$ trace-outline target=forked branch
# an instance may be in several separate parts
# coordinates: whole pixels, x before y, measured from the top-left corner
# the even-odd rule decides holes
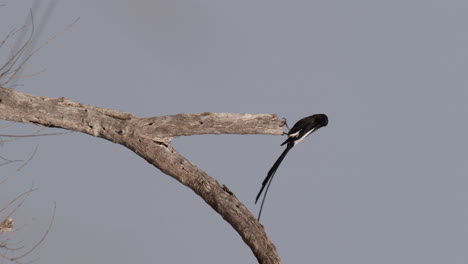
[[[56,127],[100,137],[127,147],[169,176],[174,178],[191,189],[210,205],[217,212],[237,231],[245,242],[249,246],[260,263],[280,263],[280,258],[274,245],[267,235],[262,225],[257,221],[255,217],[237,198],[226,186],[221,186],[218,182],[178,153],[171,145],[171,140],[176,137],[200,134],[259,134],[282,135],[284,122],[275,115],[269,114],[234,114],[218,113],[184,114],[147,118],[140,118],[125,112],[100,108],[73,102],[64,98],[48,98],[29,95],[10,89],[0,87],[0,119],[33,124],[49,127]]]

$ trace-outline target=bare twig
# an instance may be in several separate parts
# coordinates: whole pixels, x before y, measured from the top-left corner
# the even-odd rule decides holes
[[[54,201],[54,205],[52,218],[46,231],[39,241],[29,250],[23,254],[10,260],[15,261],[22,258],[26,256],[35,250],[45,239],[49,233],[51,229],[55,218],[56,210],[56,204]]]
[[[10,210],[4,217],[3,221],[0,225],[0,238],[3,238],[0,242],[0,248],[7,253],[10,252],[16,252],[24,248],[24,246],[12,247],[13,242],[11,242],[10,236],[17,233],[21,228],[14,228],[14,224],[13,221],[12,216],[23,204],[29,195],[36,190],[32,185],[29,190],[26,191],[16,197],[0,210],[0,214],[4,214],[7,209]],[[16,263],[22,263],[16,257],[14,258],[7,256],[6,254],[0,253],[0,257],[8,261]],[[3,236],[8,232],[9,232],[7,237]]]
[[[0,213],[2,213],[14,204],[20,199],[24,199],[20,201],[19,204],[14,207],[11,212],[7,214],[7,217],[11,217],[14,212],[23,204],[27,197],[28,196],[33,192],[37,190],[37,189],[32,186],[34,185],[32,185],[29,190],[26,191],[22,193],[16,197],[5,206],[1,209],[0,208]]]
[[[19,50],[15,52],[5,64],[1,67],[0,68],[0,79],[9,74],[13,71],[13,75],[20,70],[22,66],[28,60],[24,60],[22,63],[21,62],[19,67],[12,71],[12,69],[16,64],[21,57],[27,47],[31,42],[33,37],[34,31],[34,21],[32,11],[30,12],[31,20],[31,31],[28,40],[23,44]],[[8,78],[6,82],[0,84],[0,86],[4,86],[9,82],[11,78]]]
[[[0,163],[0,167],[1,166],[7,165],[11,163],[21,162],[24,160],[12,160],[4,158],[5,157],[0,156],[0,159],[4,161],[3,163]]]
[[[40,4],[40,1],[36,1],[34,7],[30,10],[31,26],[31,31],[27,40],[21,45],[23,41],[23,37],[20,36],[14,46],[21,46],[17,51],[13,51],[9,60],[0,67],[0,79],[4,78],[6,80],[0,84],[2,86],[12,85],[14,80],[26,77],[21,75],[21,73],[29,59],[55,39],[70,29],[80,18],[76,19],[71,23],[61,32],[53,36],[46,41],[38,48],[34,50],[34,41],[35,27],[33,14]],[[38,28],[39,34],[45,27],[45,25],[53,10],[57,2],[56,0],[52,0],[46,9],[46,13],[42,18],[39,24]],[[26,28],[24,25],[21,29],[11,31],[0,43],[0,48],[16,34]],[[24,59],[20,59],[26,54],[27,54]],[[41,73],[40,72],[31,75],[35,75]]]
[[[24,161],[21,162],[23,162],[15,171],[15,173],[9,175],[4,178],[0,181],[0,185],[1,184],[5,182],[9,179],[15,175],[31,161],[34,157],[37,152],[38,146],[37,144],[36,146],[32,153],[28,159]]]
[[[0,137],[7,137],[18,138],[35,137],[50,136],[63,135],[72,133],[76,133],[73,131],[68,131],[64,132],[51,133],[39,134],[29,134],[23,135],[5,134],[0,134]]]
[[[38,146],[37,144],[29,158],[19,167],[15,170],[18,172],[19,171],[27,165],[34,157],[37,152]]]
[[[16,34],[22,30],[27,26],[25,24],[24,26],[18,29],[14,29],[9,32],[0,43],[0,48],[2,48],[5,43],[16,35]]]

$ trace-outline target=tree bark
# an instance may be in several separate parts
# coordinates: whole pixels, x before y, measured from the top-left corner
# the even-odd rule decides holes
[[[128,113],[76,103],[64,98],[49,98],[30,95],[6,88],[0,87],[0,118],[7,120],[77,131],[103,138],[124,146],[130,149],[166,174],[174,178],[191,189],[210,205],[217,212],[238,232],[244,241],[251,249],[259,263],[280,263],[280,259],[276,248],[267,235],[263,227],[254,216],[225,185],[221,186],[218,182],[178,153],[171,145],[171,140],[176,137],[200,134],[259,134],[282,135],[285,121],[272,114],[240,114],[218,113],[184,114],[147,118],[140,118]]]

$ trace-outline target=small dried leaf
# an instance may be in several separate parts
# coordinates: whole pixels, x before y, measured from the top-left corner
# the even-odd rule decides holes
[[[13,222],[12,218],[9,218],[9,217],[4,220],[3,221],[0,225],[0,234],[7,232],[10,232],[14,230],[13,227],[14,222]]]

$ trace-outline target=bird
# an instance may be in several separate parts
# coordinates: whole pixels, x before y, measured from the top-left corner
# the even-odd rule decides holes
[[[260,190],[255,200],[255,204],[257,203],[264,189],[266,188],[261,205],[258,216],[258,221],[260,218],[267,193],[272,180],[279,166],[287,154],[294,146],[300,142],[309,135],[319,129],[319,128],[327,126],[328,122],[328,117],[324,114],[316,114],[303,118],[296,122],[292,128],[287,132],[288,138],[280,146],[286,145],[286,148],[268,172],[263,182]]]

